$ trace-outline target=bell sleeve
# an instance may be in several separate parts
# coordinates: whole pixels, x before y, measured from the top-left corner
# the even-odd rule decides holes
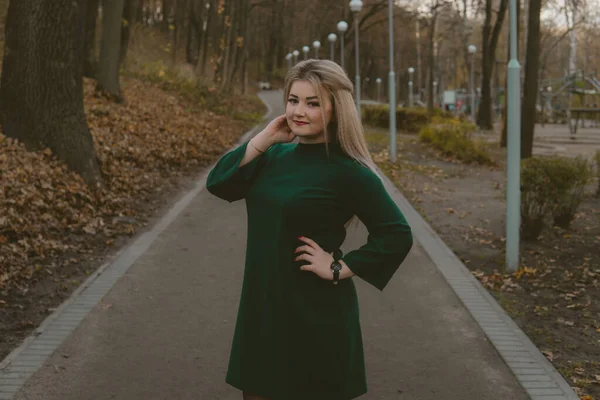
[[[229,202],[237,201],[244,198],[260,170],[264,164],[266,153],[258,156],[246,164],[239,166],[245,154],[249,141],[248,141],[223,156],[209,173],[206,185],[208,191],[214,195]]]
[[[367,168],[361,166],[359,174],[352,174],[344,185],[343,198],[350,212],[354,213],[368,229],[368,242],[358,249],[347,253],[342,259],[354,274],[382,291],[391,279],[393,275],[407,256],[413,244],[413,238],[411,229],[402,213],[394,201],[389,195],[378,176]]]

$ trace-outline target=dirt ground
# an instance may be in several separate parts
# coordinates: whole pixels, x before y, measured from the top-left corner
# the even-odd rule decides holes
[[[483,284],[584,400],[600,399],[600,198],[594,197],[592,189],[579,209],[570,229],[547,228],[537,242],[522,244],[520,270],[511,274],[503,272],[505,223],[505,151],[493,145],[490,149],[498,165],[494,167],[462,164],[444,157],[419,142],[415,135],[398,135],[398,159],[395,166],[388,161],[387,133],[371,129],[367,135],[374,158],[385,172],[464,263]]]

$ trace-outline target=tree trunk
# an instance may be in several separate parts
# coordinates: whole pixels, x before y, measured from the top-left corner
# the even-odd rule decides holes
[[[492,0],[486,0],[486,15],[482,35],[482,68],[481,99],[477,124],[484,129],[493,129],[493,110],[491,82],[495,65],[495,58],[496,50],[506,11],[508,0],[501,0],[493,30],[491,27]]]
[[[163,17],[162,24],[162,28],[163,32],[168,33],[170,29],[169,24],[170,17],[171,13],[171,0],[162,0],[162,19]]]
[[[522,132],[521,137],[521,159],[532,157],[533,140],[534,136],[536,113],[536,101],[538,90],[538,81],[540,54],[540,16],[542,0],[530,0],[529,5],[527,29],[528,33],[525,72],[524,91],[522,110],[521,128]]]
[[[124,64],[125,62],[128,49],[129,41],[131,33],[131,29],[135,21],[136,0],[125,0],[123,12],[121,31],[120,58],[119,56],[120,63]]]
[[[186,43],[186,62],[190,64],[195,66],[198,61],[198,51],[199,47],[198,42],[200,35],[198,19],[197,1],[194,0],[190,2],[188,12],[188,23]]]
[[[95,78],[96,76],[98,66],[98,62],[96,54],[96,26],[99,4],[99,0],[88,0],[86,4],[85,25],[84,52],[84,76],[91,78]]]
[[[92,185],[100,182],[100,172],[83,105],[83,53],[85,30],[85,0],[60,1],[52,0],[19,0],[10,2],[6,26],[6,37],[0,91],[0,120],[5,135],[18,139],[33,151],[48,147],[59,158],[65,161],[69,168],[80,174],[87,183]]]
[[[428,47],[429,59],[427,97],[427,107],[429,115],[433,115],[434,109],[434,93],[433,82],[435,79],[435,54],[434,50],[436,30],[436,25],[438,13],[436,9],[433,14],[432,17],[429,35],[429,45]]]
[[[121,95],[119,79],[121,32],[121,28],[124,4],[124,0],[103,0],[103,9],[102,35],[98,76],[98,84],[96,89],[103,92],[119,102],[123,100]]]

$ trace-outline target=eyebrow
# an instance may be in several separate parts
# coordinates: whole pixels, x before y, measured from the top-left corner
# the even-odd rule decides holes
[[[319,98],[316,96],[310,96],[312,97],[307,97],[306,100],[317,99]],[[293,94],[290,94],[291,98],[292,97],[298,98],[299,97]]]

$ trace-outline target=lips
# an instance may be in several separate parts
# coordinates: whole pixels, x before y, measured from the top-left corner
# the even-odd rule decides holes
[[[293,122],[297,125],[300,126],[304,126],[309,124],[306,122],[298,121],[294,120]]]

